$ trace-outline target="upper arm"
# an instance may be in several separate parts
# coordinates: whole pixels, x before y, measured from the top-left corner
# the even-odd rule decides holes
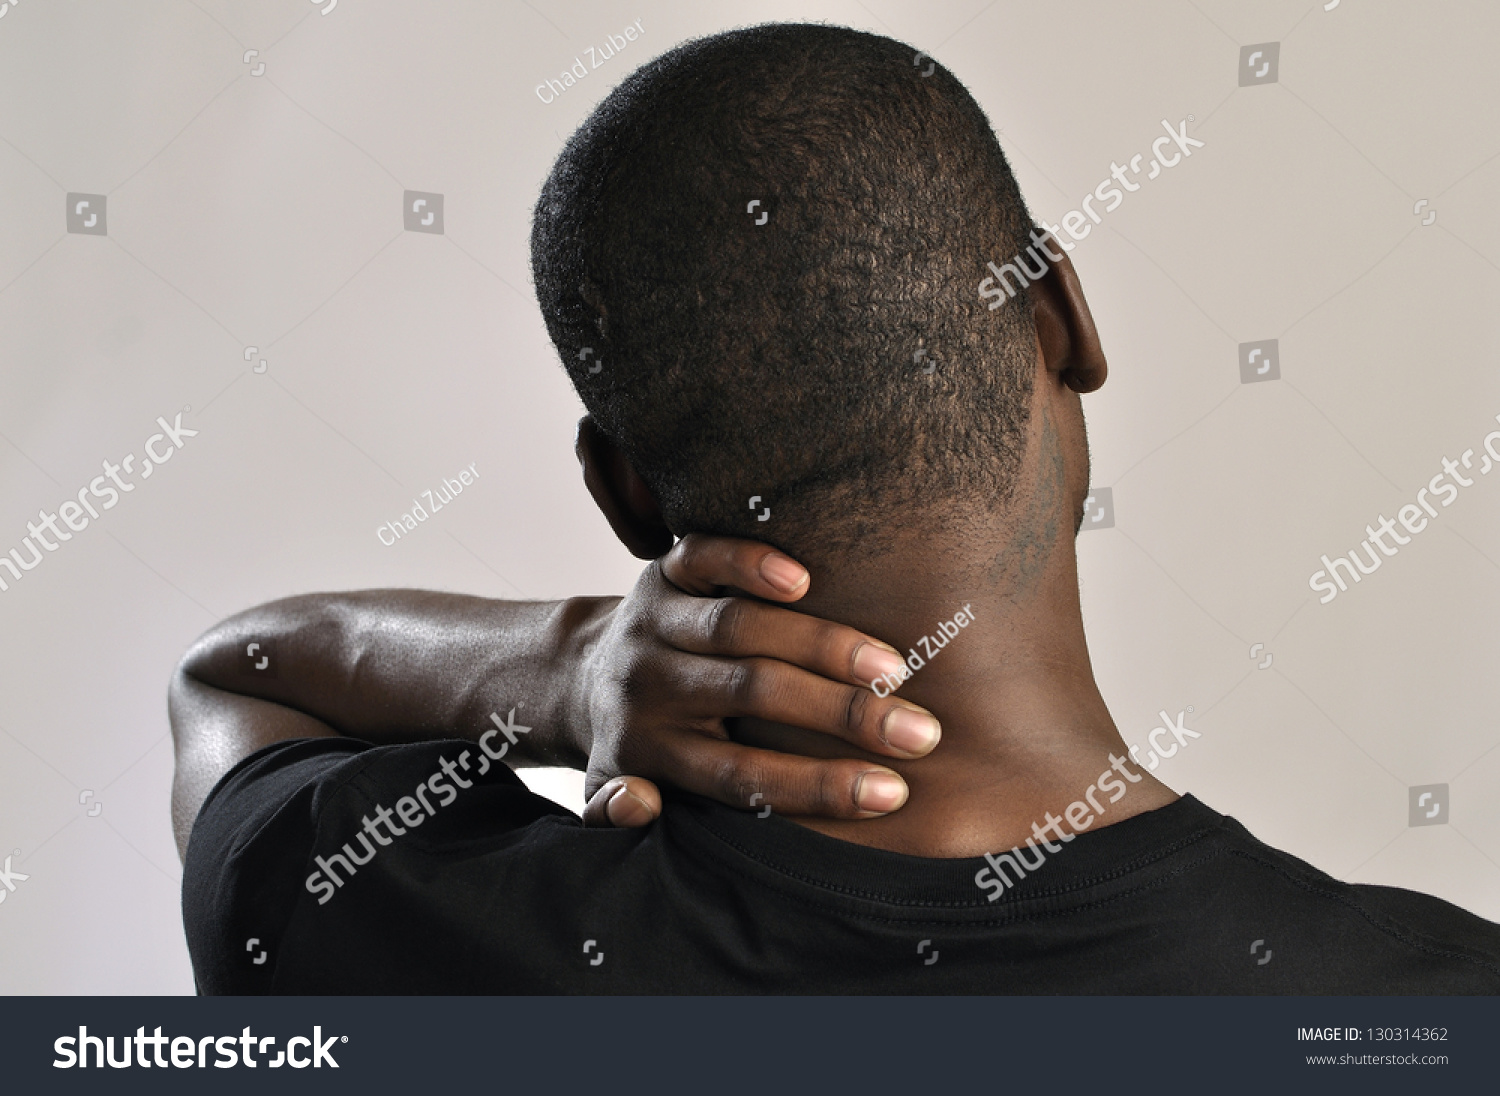
[[[189,836],[202,803],[219,780],[236,764],[265,746],[288,739],[335,736],[339,733],[320,720],[280,704],[236,694],[204,684],[180,667],[174,674],[169,691],[168,706],[174,741],[175,767],[172,797],[173,826],[180,858],[185,858]]]

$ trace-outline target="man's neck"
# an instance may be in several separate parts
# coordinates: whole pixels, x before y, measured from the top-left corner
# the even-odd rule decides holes
[[[928,757],[906,762],[869,754],[822,734],[754,720],[739,720],[733,731],[737,741],[815,756],[864,758],[899,771],[911,789],[907,804],[889,816],[859,822],[796,817],[793,821],[842,840],[930,858],[975,856],[1023,844],[1075,802],[1093,802],[1086,828],[1097,828],[1170,803],[1178,796],[1134,766],[1093,678],[1081,617],[1071,527],[1030,570],[1008,565],[997,580],[992,560],[958,546],[944,552],[929,542],[920,551],[818,573],[799,609],[856,627],[897,647],[917,672],[895,694],[931,711],[942,724],[942,740]],[[1102,773],[1109,788],[1125,787],[1110,794],[1098,787]]]

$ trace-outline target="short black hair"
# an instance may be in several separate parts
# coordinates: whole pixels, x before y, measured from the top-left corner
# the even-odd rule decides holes
[[[1035,367],[1035,333],[1026,289],[993,312],[977,292],[988,262],[1024,252],[1034,225],[988,119],[960,81],[925,55],[889,38],[821,24],[771,24],[722,33],[681,45],[637,70],[606,98],[567,143],[544,186],[535,211],[531,244],[534,281],[548,331],[587,409],[647,482],[672,531],[753,535],[806,557],[876,543],[905,508],[941,514],[955,496],[986,511],[1009,501],[1020,462]],[[761,524],[750,496],[773,511]]]

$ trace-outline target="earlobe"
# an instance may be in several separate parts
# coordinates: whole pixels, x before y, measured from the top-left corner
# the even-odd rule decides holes
[[[616,444],[604,434],[588,414],[578,424],[575,451],[580,463],[586,488],[621,543],[639,559],[652,560],[664,555],[674,545],[675,537],[666,524],[648,487]]]
[[[1045,361],[1049,370],[1058,374],[1067,386],[1077,393],[1091,392],[1102,386],[1107,376],[1107,365],[1096,326],[1071,260],[1065,253],[1050,265],[1044,277],[1032,283],[1031,292],[1035,325]]]

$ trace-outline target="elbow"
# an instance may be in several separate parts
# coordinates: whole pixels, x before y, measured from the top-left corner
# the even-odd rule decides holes
[[[220,622],[201,634],[181,656],[173,673],[171,691],[175,694],[182,686],[192,683],[227,688],[229,676],[235,671],[236,655],[239,647],[240,621],[255,609]]]
[[[257,681],[278,678],[280,661],[294,642],[299,645],[323,643],[342,627],[337,595],[299,595],[263,604],[230,616],[208,630],[191,645],[180,660],[173,680],[187,679],[232,692],[257,693]]]

